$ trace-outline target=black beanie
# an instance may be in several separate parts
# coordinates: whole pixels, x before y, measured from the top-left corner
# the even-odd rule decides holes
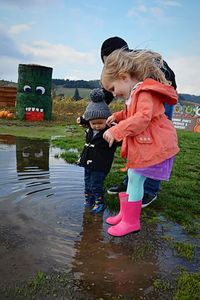
[[[127,45],[126,41],[119,37],[113,37],[106,39],[103,43],[101,47],[101,58],[104,63],[103,57],[106,56],[110,55],[113,51],[119,49],[123,48],[129,50],[128,43]]]

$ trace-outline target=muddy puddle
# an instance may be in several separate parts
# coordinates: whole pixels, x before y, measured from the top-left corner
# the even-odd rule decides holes
[[[31,280],[39,271],[48,274],[55,272],[72,274],[74,281],[78,284],[68,297],[63,291],[59,296],[59,290],[51,296],[35,296],[35,299],[150,299],[171,299],[171,291],[161,291],[155,288],[155,282],[159,280],[163,282],[174,282],[179,269],[184,266],[188,271],[199,271],[199,244],[195,249],[195,256],[191,262],[176,255],[175,250],[168,245],[163,237],[169,236],[174,239],[186,242],[197,242],[186,236],[180,227],[160,217],[160,222],[150,225],[146,220],[142,220],[142,231],[137,234],[131,234],[122,238],[115,238],[108,235],[107,230],[108,226],[104,221],[110,213],[107,209],[103,215],[92,216],[89,211],[83,207],[83,169],[75,165],[68,164],[63,160],[54,157],[61,151],[53,147],[48,140],[27,139],[19,137],[0,135],[0,276],[1,288],[9,287],[14,289],[17,284]],[[5,299],[3,295],[0,299]],[[27,295],[24,299],[29,299]]]

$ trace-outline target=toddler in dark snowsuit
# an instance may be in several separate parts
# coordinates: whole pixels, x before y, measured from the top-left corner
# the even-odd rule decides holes
[[[106,124],[106,120],[111,114],[111,113],[104,99],[104,94],[102,89],[98,88],[92,90],[90,94],[90,102],[87,107],[84,116],[85,120],[89,121],[89,127],[86,131],[86,139],[85,143],[84,148],[79,159],[78,164],[84,168],[85,194],[85,206],[92,206],[92,213],[98,213],[104,211],[104,181],[111,168],[114,157],[114,155],[117,145],[115,142],[111,148],[109,145],[103,138],[103,134],[108,128]]]

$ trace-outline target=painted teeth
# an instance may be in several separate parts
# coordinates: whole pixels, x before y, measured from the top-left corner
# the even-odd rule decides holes
[[[33,112],[35,111],[38,112],[43,112],[44,110],[44,109],[32,107],[26,107],[25,111],[26,110],[28,112],[34,111]]]

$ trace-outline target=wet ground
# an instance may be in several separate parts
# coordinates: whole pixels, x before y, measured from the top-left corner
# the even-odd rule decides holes
[[[153,224],[149,223],[147,219],[142,220],[142,231],[137,234],[131,234],[122,238],[115,238],[108,235],[107,230],[108,226],[104,221],[110,213],[107,209],[103,215],[93,216],[88,210],[83,207],[83,171],[80,167],[68,164],[61,159],[54,157],[60,150],[52,147],[49,141],[1,135],[0,140],[0,274],[1,289],[0,299],[17,299],[6,295],[6,289],[16,289],[16,285],[30,281],[39,272],[45,272],[45,274],[70,274],[72,280],[70,286],[70,297],[66,291],[58,292],[44,296],[36,295],[34,299],[154,299],[172,299],[173,287],[177,275],[181,267],[194,272],[199,270],[199,245],[197,240],[187,236],[178,225],[171,223],[160,217],[160,221]],[[190,261],[184,258],[179,257],[167,241],[166,237],[185,242],[191,242],[196,245],[194,258]],[[160,288],[155,284],[159,282],[163,284]],[[29,295],[19,299],[30,299]]]

